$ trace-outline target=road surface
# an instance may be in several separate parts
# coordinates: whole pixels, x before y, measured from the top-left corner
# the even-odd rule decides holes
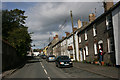
[[[10,75],[5,78],[45,78],[49,80],[52,80],[52,78],[107,78],[105,77],[104,76],[93,73],[83,70],[80,69],[73,66],[72,68],[60,68],[56,67],[54,62],[48,62],[44,59],[38,58],[40,57],[35,57],[34,59],[28,60],[26,64],[21,68],[17,70],[17,71]]]

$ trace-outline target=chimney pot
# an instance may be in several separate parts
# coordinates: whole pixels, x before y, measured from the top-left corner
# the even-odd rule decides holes
[[[81,28],[82,23],[79,18],[78,23],[78,28]]]
[[[70,33],[68,32],[64,32],[66,33],[66,37],[70,35]]]
[[[63,35],[62,39],[66,38],[64,37]]]
[[[55,37],[58,38],[58,34],[57,33]]]
[[[56,37],[53,37],[54,40]]]
[[[96,17],[94,13],[90,14],[89,15],[89,21],[90,23],[96,19]]]
[[[78,29],[74,27],[73,30],[74,32]]]

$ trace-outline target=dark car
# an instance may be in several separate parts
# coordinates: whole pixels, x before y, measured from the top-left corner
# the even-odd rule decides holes
[[[57,67],[72,67],[73,65],[72,61],[71,60],[68,56],[59,56],[57,57],[55,62]]]
[[[41,55],[42,60],[43,59],[46,59],[47,56],[45,55]]]
[[[54,62],[56,59],[54,55],[49,55],[46,59],[46,61],[50,62]]]

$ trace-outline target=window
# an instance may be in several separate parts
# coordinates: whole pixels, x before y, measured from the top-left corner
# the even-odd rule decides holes
[[[86,49],[84,47],[83,52],[83,59],[86,60],[86,53],[85,55]]]
[[[81,36],[79,34],[79,43],[81,43]]]
[[[107,38],[108,44],[108,52],[111,53],[109,52],[114,52],[114,48],[113,39],[112,37],[108,39]]]
[[[93,36],[96,36],[97,34],[96,25],[93,25]]]
[[[88,46],[85,47],[86,53],[87,56],[88,54]]]
[[[95,55],[98,54],[97,51],[97,45],[98,44],[94,43],[94,49]]]
[[[106,16],[106,23],[107,29],[108,31],[111,27],[112,29],[112,18],[111,14],[110,14]]]
[[[87,29],[85,32],[85,40],[87,40]]]

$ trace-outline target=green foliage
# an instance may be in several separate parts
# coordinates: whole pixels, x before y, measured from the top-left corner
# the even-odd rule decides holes
[[[27,17],[28,16],[24,16],[25,11],[20,10],[16,9],[12,10],[9,10],[11,11],[5,10],[3,10],[2,13],[2,33],[3,31],[2,36],[3,34],[3,39],[7,40],[8,35],[9,37],[9,31],[10,33],[13,29],[14,31],[14,28],[24,27],[25,21]]]
[[[28,17],[26,16],[24,16],[25,11],[20,10],[16,9],[12,10],[9,10],[11,11],[5,10],[3,10],[2,17],[2,36],[4,40],[6,40],[12,45],[16,48],[17,54],[19,56],[25,56],[27,51],[27,49],[28,51],[31,45],[30,44],[32,40],[31,41],[30,33],[28,33],[28,27],[24,26],[26,18]]]

